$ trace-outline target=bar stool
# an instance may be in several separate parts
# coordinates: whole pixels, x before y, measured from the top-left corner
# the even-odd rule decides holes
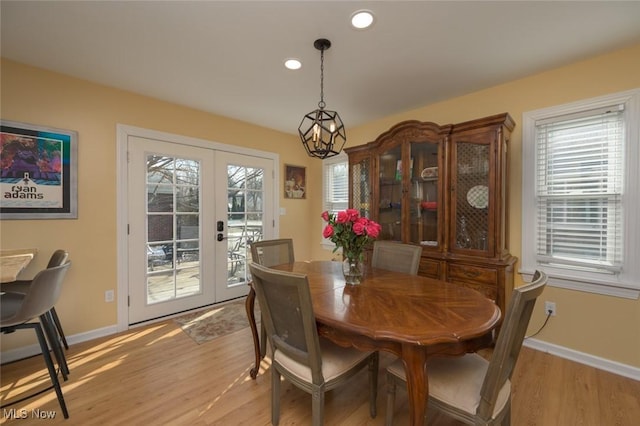
[[[10,292],[3,293],[0,297],[1,308],[0,313],[0,333],[11,333],[21,329],[31,328],[35,331],[49,374],[52,383],[51,387],[2,406],[1,408],[16,404],[52,388],[56,391],[57,398],[65,418],[69,417],[59,380],[52,361],[44,334],[43,327],[47,334],[54,333],[46,315],[54,306],[60,296],[63,280],[70,265],[68,261],[65,265],[44,269],[35,276],[26,294]],[[55,354],[56,349],[61,352],[60,345],[51,343]],[[37,321],[38,317],[42,321],[42,325]]]

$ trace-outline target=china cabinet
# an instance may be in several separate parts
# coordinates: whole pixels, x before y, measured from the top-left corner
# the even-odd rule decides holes
[[[349,157],[350,206],[359,210],[361,214],[379,222],[382,228],[379,239],[422,245],[423,249],[419,274],[444,280],[476,289],[495,301],[504,313],[506,295],[513,287],[513,270],[516,259],[508,251],[508,199],[507,147],[515,121],[505,113],[466,122],[441,126],[435,123],[412,120],[398,123],[368,144],[345,149]]]

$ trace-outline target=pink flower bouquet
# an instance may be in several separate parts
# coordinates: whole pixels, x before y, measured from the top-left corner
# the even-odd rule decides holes
[[[328,211],[322,212],[322,217],[327,223],[323,231],[323,236],[331,240],[336,246],[334,252],[341,248],[344,258],[354,261],[363,261],[363,250],[367,243],[377,238],[381,230],[381,226],[376,222],[360,216],[359,212],[354,209],[348,209],[331,215]]]

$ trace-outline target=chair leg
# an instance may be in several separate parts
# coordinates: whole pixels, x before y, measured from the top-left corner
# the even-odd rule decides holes
[[[375,352],[372,356],[369,365],[369,374],[370,396],[370,417],[374,419],[377,415],[377,391],[378,381],[379,359],[379,353]]]
[[[387,400],[386,415],[385,426],[392,426],[393,422],[396,388],[396,384],[395,380],[391,374],[387,373]]]
[[[324,400],[325,392],[324,388],[314,385],[312,387],[312,426],[323,426],[324,422]]]
[[[58,378],[50,355],[48,346],[44,336],[44,333],[39,323],[32,323],[31,324],[35,330],[47,368],[61,408],[65,419],[69,419],[69,416],[66,405]]]
[[[264,358],[266,354],[266,346],[267,342],[266,335],[266,330],[264,324],[263,318],[261,316],[261,323],[260,328],[261,326],[260,345],[260,358]]]
[[[280,373],[278,372],[276,367],[272,364],[271,366],[272,372],[271,382],[272,393],[271,397],[272,403],[272,425],[275,426],[279,425],[280,403]]]
[[[61,348],[57,333],[50,316],[49,312],[46,313],[40,316],[41,324],[50,346],[53,352],[65,382],[68,378],[69,370],[64,353]]]
[[[511,403],[510,398],[505,409],[505,413],[502,421],[502,425],[505,426],[510,426],[511,424]]]
[[[62,328],[61,323],[57,314],[57,313],[54,306],[50,311],[52,318],[59,335],[64,346],[67,351],[69,348],[65,335]]]

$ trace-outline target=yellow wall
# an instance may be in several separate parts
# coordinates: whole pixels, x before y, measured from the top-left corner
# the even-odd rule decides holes
[[[522,118],[523,112],[627,90],[640,87],[640,44],[632,47],[470,94],[391,116],[348,130],[349,146],[357,146],[372,140],[395,124],[403,120],[414,119],[442,124],[452,124],[504,112],[510,113],[516,122],[510,145],[509,164],[511,176],[509,190],[509,251],[518,258],[521,254]],[[554,344],[640,368],[640,301],[617,298],[548,287],[541,297],[542,301],[549,300],[557,303],[557,316],[551,318],[545,330],[535,338]],[[530,323],[529,332],[537,330],[544,321],[543,310],[538,303]],[[522,283],[521,277],[516,275],[516,287]]]
[[[116,209],[115,130],[118,123],[280,153],[281,174],[285,163],[307,166],[308,200],[279,200],[288,213],[280,222],[280,236],[294,238],[297,259],[330,259],[331,253],[320,248],[322,172],[319,161],[307,158],[295,135],[280,133],[249,124],[158,101],[3,60],[2,65],[1,118],[79,131],[79,220],[0,221],[0,244],[3,248],[38,247],[42,253],[24,274],[32,275],[46,264],[48,254],[58,247],[68,248],[74,262],[57,309],[70,335],[116,324],[116,305],[104,303],[104,290],[116,287]],[[640,87],[640,44],[629,48],[471,94],[380,119],[365,125],[348,129],[348,146],[355,146],[370,141],[397,122],[408,119],[431,121],[441,124],[455,123],[508,111],[517,123],[512,139],[510,152],[511,184],[510,189],[510,250],[516,256],[520,256],[521,226],[521,120],[523,112],[531,110]],[[558,313],[537,338],[575,350],[640,368],[640,301],[614,298],[547,287],[541,299],[556,301]],[[2,350],[22,345],[16,336],[3,336]],[[542,309],[536,309],[529,329],[535,329],[543,322]]]
[[[0,244],[1,248],[37,247],[39,254],[22,276],[30,277],[45,266],[51,253],[58,248],[68,249],[72,263],[57,309],[67,334],[72,335],[114,325],[117,321],[116,303],[104,303],[104,291],[117,288],[116,265],[117,255],[116,236],[116,124],[123,124],[218,142],[278,153],[280,157],[280,174],[284,176],[284,163],[319,168],[318,161],[307,156],[296,135],[287,134],[87,82],[2,59],[1,68],[1,119],[78,131],[79,136],[78,167],[78,220],[1,220],[0,225]],[[307,217],[311,198],[320,196],[322,185],[309,179],[308,200],[280,199],[280,206],[286,209],[286,216],[280,216],[280,236],[294,238],[298,259],[309,259],[309,249],[310,227],[298,218]],[[2,336],[2,350],[24,345],[23,339],[35,342],[29,332]],[[298,124],[297,117],[292,117],[292,127]]]

